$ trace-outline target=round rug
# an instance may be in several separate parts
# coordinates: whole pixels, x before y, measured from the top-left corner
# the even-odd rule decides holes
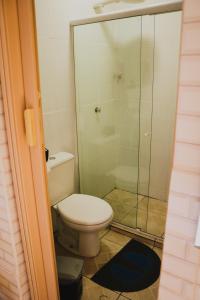
[[[159,256],[151,249],[147,246],[135,240],[131,240],[128,244],[97,272],[92,278],[94,282],[109,289],[121,292],[131,292],[143,290],[151,285],[159,278],[161,262]]]

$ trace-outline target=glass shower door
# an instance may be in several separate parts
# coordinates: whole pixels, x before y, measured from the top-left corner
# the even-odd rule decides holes
[[[139,156],[139,169],[138,192],[137,222],[137,228],[144,232],[147,232],[148,219],[149,197],[150,170],[151,156],[152,123],[153,103],[153,91],[154,69],[154,50],[155,44],[154,27],[155,25],[154,20],[154,16],[143,16],[142,19],[141,52],[141,87],[140,110],[140,133]]]
[[[154,24],[152,31],[154,36],[153,76],[152,95],[151,139],[150,150],[149,179],[148,199],[146,202],[147,208],[147,224],[145,232],[158,237],[164,237],[169,186],[173,155],[173,147],[175,128],[177,93],[178,72],[181,24],[181,12],[170,12],[172,13],[158,14],[151,17]],[[142,151],[142,144],[139,150]],[[142,91],[144,91],[144,87],[142,87]],[[143,97],[141,99],[143,102]]]
[[[77,121],[79,163],[80,179],[80,192],[96,196],[103,198],[110,203],[114,211],[114,221],[136,228],[137,223],[138,189],[139,163],[139,140],[140,136],[139,131],[140,106],[141,88],[141,17],[135,17],[86,25],[76,26],[74,29],[74,43],[75,65]]]
[[[122,225],[137,229],[155,236],[162,237],[164,233],[170,175],[173,152],[173,142],[175,126],[177,86],[181,20],[181,12],[175,12],[164,14],[129,18],[78,26],[74,27],[74,40],[77,124],[80,179],[80,192],[100,197],[109,202],[114,211],[114,221]]]

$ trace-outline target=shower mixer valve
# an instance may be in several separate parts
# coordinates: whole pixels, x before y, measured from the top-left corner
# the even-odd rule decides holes
[[[99,106],[95,107],[95,113],[100,113],[101,111],[101,107],[97,107]]]

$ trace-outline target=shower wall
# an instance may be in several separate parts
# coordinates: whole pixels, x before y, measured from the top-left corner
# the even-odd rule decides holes
[[[141,17],[124,19],[76,27],[74,36],[75,40],[75,59],[77,108],[78,122],[79,149],[79,165],[81,178],[80,182],[81,188],[81,192],[103,197],[117,186],[126,189],[132,189],[137,193],[138,169],[139,118],[140,78],[140,52],[141,30]],[[95,114],[95,108],[99,108],[100,112]],[[132,125],[130,128],[130,121]]]
[[[150,177],[150,181],[149,196],[162,200],[167,200],[168,196],[170,176],[172,166],[175,125],[176,111],[177,95],[178,75],[180,42],[181,12],[177,12],[175,13],[157,15],[155,19],[155,43],[154,66],[153,104],[152,133],[151,154]]]
[[[41,89],[42,97],[43,113],[45,136],[45,144],[52,154],[61,151],[68,151],[76,154],[76,139],[75,114],[73,76],[73,62],[70,54],[71,48],[71,40],[70,36],[69,23],[71,19],[78,19],[90,16],[94,16],[94,10],[93,8],[94,0],[78,0],[58,1],[54,0],[48,1],[43,1],[35,0],[35,5],[37,25],[37,32],[40,69]],[[127,9],[138,6],[142,3],[132,3],[122,2],[105,6],[102,12],[107,12],[122,9]],[[163,0],[149,0],[145,2],[154,4],[163,2]],[[76,191],[78,191],[79,179],[76,175]],[[174,0],[167,0],[166,2],[171,2]]]
[[[138,173],[138,168],[139,158],[138,154],[139,140],[139,119],[140,97],[140,82],[141,72],[140,68],[141,62],[140,63],[141,55],[141,17],[132,17],[134,18],[115,20],[116,34],[116,39],[115,43],[116,53],[116,58],[118,69],[118,76],[121,76],[117,81],[119,100],[117,110],[117,122],[116,126],[119,137],[118,159],[116,168],[111,172],[115,179],[115,187],[136,193],[137,193]]]
[[[142,34],[141,67],[141,96],[140,119],[140,142],[139,155],[140,159],[139,170],[139,193],[143,195],[149,195],[150,197],[166,201],[168,197],[169,184],[171,167],[172,167],[174,133],[176,110],[177,88],[178,64],[178,58],[180,43],[180,36],[181,16],[180,12],[171,13],[152,16],[146,16],[142,18]]]
[[[76,75],[76,85],[77,107],[79,135],[79,155],[81,179],[80,183],[82,192],[94,195],[102,196],[114,188],[115,183],[112,176],[109,176],[109,171],[115,167],[117,160],[117,153],[119,138],[116,128],[117,117],[115,108],[118,98],[118,93],[114,93],[115,90],[113,77],[116,67],[115,50],[113,44],[108,42],[109,39],[104,32],[104,28],[99,24],[88,25],[75,28],[75,35]],[[104,24],[108,30],[112,30],[112,24]],[[98,108],[102,111],[99,113],[95,113],[95,108]]]
[[[173,144],[176,108],[176,93],[177,85],[180,26],[182,13],[176,12],[153,16],[135,17],[87,25],[76,26],[74,30],[74,41],[76,84],[77,112],[79,151],[79,160],[81,192],[103,197],[113,189],[117,188],[163,200],[167,200],[173,149]]]

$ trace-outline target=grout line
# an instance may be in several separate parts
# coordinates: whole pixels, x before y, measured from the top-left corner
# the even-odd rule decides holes
[[[88,277],[88,276],[84,274],[83,277],[88,278],[86,279],[93,281],[90,279],[94,276],[92,274],[92,277]]]
[[[121,247],[125,247],[126,245],[129,241],[125,242],[123,245],[114,241],[107,238],[107,240],[105,237],[106,240],[116,245]],[[120,248],[119,252],[121,250]],[[119,232],[119,234],[120,234],[120,233]],[[130,239],[131,241],[131,238]]]
[[[193,17],[195,18],[189,17],[185,18],[183,21],[183,25],[188,24],[196,23],[200,23],[200,18],[198,17]]]
[[[198,82],[192,83],[194,82],[180,82],[179,86],[182,87],[200,87],[200,83]]]
[[[200,54],[197,50],[197,52],[182,52],[181,55],[182,57],[187,56],[200,56]]]
[[[119,296],[116,300],[120,299],[121,296],[128,300],[132,300],[131,299],[124,295],[123,296],[123,292],[121,292]]]
[[[190,113],[188,112],[183,112],[179,111],[177,114],[178,117],[183,117],[194,118],[192,119],[196,118],[199,119],[200,117],[200,113],[198,112],[193,112],[195,113],[191,112]]]
[[[109,227],[108,230],[100,237],[101,241],[111,230]]]
[[[121,292],[120,294],[116,293],[116,292],[114,293],[118,295],[118,298],[117,296],[116,300],[120,299],[121,295]],[[113,292],[114,292],[114,291],[113,290]]]

